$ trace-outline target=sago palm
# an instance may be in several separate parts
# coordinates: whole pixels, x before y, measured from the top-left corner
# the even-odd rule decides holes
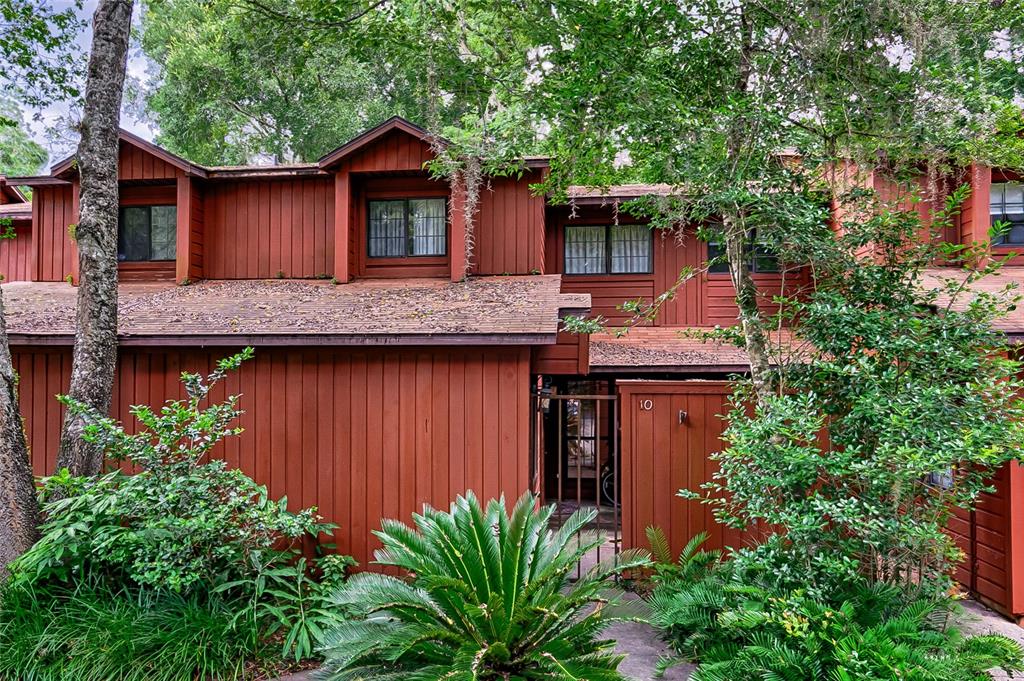
[[[616,670],[623,656],[612,653],[612,642],[598,637],[613,618],[607,616],[607,578],[622,571],[649,565],[646,553],[631,550],[593,567],[574,583],[568,579],[578,560],[601,540],[579,540],[579,533],[596,512],[575,512],[557,532],[547,529],[553,507],[537,509],[534,495],[524,494],[509,515],[503,500],[492,500],[484,509],[472,493],[457,498],[447,513],[426,506],[422,515],[414,515],[415,530],[398,521],[385,521],[377,534],[384,547],[376,553],[377,563],[397,567],[409,573],[409,579],[371,573],[355,575],[333,595],[334,604],[352,615],[328,633],[322,650],[326,661],[320,677],[333,680],[397,680],[582,679],[597,681],[623,678]]]

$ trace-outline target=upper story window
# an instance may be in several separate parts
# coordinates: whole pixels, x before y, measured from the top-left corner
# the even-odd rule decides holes
[[[610,274],[651,273],[653,244],[651,229],[645,225],[567,225],[565,230],[564,274]]]
[[[118,260],[127,262],[176,260],[176,205],[163,205],[161,206],[128,206],[120,208],[118,238]]]
[[[1024,245],[1024,184],[1012,182],[1005,182],[991,184],[990,205],[991,224],[998,222],[1009,223],[1010,227],[1006,233],[993,239],[993,244],[1000,245]]]
[[[368,256],[374,258],[432,256],[445,256],[447,251],[447,233],[446,200],[442,198],[412,198],[393,200],[372,200],[368,202]]]
[[[757,242],[756,232],[752,232],[750,238],[753,246],[750,250],[747,263],[750,273],[777,273],[781,271],[778,257],[766,247]],[[707,242],[708,261],[722,257],[721,261],[715,263],[709,267],[708,272],[713,273],[729,273],[729,264],[725,258],[725,245],[721,239],[714,239]]]

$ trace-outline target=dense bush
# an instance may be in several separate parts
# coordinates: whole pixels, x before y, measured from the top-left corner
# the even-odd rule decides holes
[[[73,478],[64,473],[44,481],[41,539],[13,564],[0,609],[0,678],[82,679],[238,677],[253,658],[298,660],[312,655],[335,611],[326,609],[326,594],[340,583],[351,560],[337,555],[319,559],[314,568],[295,556],[299,539],[330,532],[334,526],[322,522],[313,508],[289,513],[286,499],[270,500],[265,487],[208,455],[220,441],[241,431],[231,425],[240,413],[235,395],[221,403],[205,404],[214,385],[253,354],[251,349],[221,361],[209,377],[184,372],[185,399],[168,401],[158,410],[136,405],[131,411],[140,425],[135,434],[73,402],[67,406],[87,414],[86,437],[102,444],[109,459],[133,471],[116,470],[91,478]]]
[[[547,530],[553,507],[536,509],[536,498],[526,493],[508,515],[503,500],[490,502],[484,510],[472,493],[457,499],[447,513],[428,508],[415,517],[416,531],[397,521],[385,521],[378,535],[384,546],[376,555],[379,563],[407,570],[412,579],[367,573],[354,576],[334,594],[335,605],[352,611],[352,617],[329,632],[325,648],[325,678],[337,680],[376,679],[475,679],[620,680],[616,670],[622,656],[611,653],[612,642],[597,638],[609,622],[605,579],[622,571],[643,566],[649,562],[641,552],[627,552],[596,566],[571,585],[568,577],[579,559],[601,541],[576,541],[577,534],[593,517],[593,513],[576,512],[557,532]]]
[[[950,575],[962,555],[946,528],[954,509],[973,507],[997,468],[1016,457],[1024,443],[1021,365],[997,322],[1018,303],[1019,291],[972,285],[997,271],[1001,262],[981,246],[948,244],[942,238],[969,192],[958,188],[924,224],[911,188],[901,185],[903,205],[892,205],[870,191],[842,198],[850,214],[872,216],[844,225],[843,234],[778,246],[784,260],[814,264],[814,286],[785,298],[777,324],[787,323],[799,343],[783,343],[774,351],[771,394],[756,390],[752,381],[739,380],[723,438],[727,447],[712,456],[719,469],[702,493],[720,521],[736,528],[770,526],[779,535],[753,550],[739,550],[735,559],[774,575],[781,590],[803,589],[818,599],[862,578],[940,594],[950,589]],[[934,263],[962,267],[942,277],[927,274]]]
[[[950,622],[956,606],[949,598],[921,596],[881,582],[853,581],[827,599],[813,598],[803,591],[779,591],[770,575],[745,572],[738,563],[713,563],[708,555],[691,551],[684,554],[678,568],[658,569],[650,601],[653,623],[661,628],[678,658],[665,664],[683,660],[699,662],[693,681],[734,681],[753,678],[805,681],[827,679],[834,681],[913,679],[919,681],[988,681],[988,670],[998,666],[1007,671],[1024,670],[1024,650],[1011,639],[993,635],[965,638]]]

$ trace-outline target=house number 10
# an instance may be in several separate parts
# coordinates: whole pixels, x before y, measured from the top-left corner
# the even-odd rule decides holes
[[[640,403],[640,409],[644,411],[651,411],[653,408],[653,399],[641,399],[639,405]]]

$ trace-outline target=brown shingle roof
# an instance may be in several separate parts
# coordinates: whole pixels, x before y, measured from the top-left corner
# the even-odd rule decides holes
[[[570,202],[577,203],[613,203],[617,201],[625,201],[649,195],[668,196],[674,193],[673,186],[666,184],[624,184],[607,187],[571,186],[566,189],[566,194]]]
[[[7,204],[0,204],[0,218],[9,218],[13,220],[30,220],[32,217],[32,203],[9,203]]]
[[[363,281],[337,286],[324,281],[268,280],[202,282],[185,287],[168,284],[121,284],[119,291],[121,343],[162,344],[182,342],[228,345],[251,344],[545,344],[554,343],[560,315],[589,308],[588,294],[561,294],[559,275],[512,277],[479,277],[460,283],[424,279]],[[13,282],[2,286],[11,342],[17,344],[63,344],[72,341],[77,289],[65,283]]]
[[[1024,294],[1024,268],[1016,266],[1005,266],[996,272],[985,276],[967,287],[969,291],[985,292],[993,294],[1000,294],[1005,291],[1008,285],[1016,288],[1008,293],[1012,296]],[[963,282],[968,275],[963,270],[954,268],[934,268],[925,271],[922,284],[925,288],[932,289],[942,288],[945,281]],[[996,320],[993,326],[1011,335],[1024,335],[1024,306],[1018,305],[1016,309],[1009,312],[1006,316]],[[969,301],[969,295],[959,295],[953,309],[964,310]],[[950,296],[942,293],[936,301],[939,306],[949,305]]]
[[[750,366],[745,350],[726,342],[706,340],[698,336],[711,329],[667,327],[639,327],[630,330],[625,336],[617,337],[607,334],[595,334],[590,337],[590,367],[592,371],[605,373],[617,371],[652,371],[713,372],[744,371]],[[787,332],[770,334],[772,346],[788,353],[799,348],[797,341]]]

